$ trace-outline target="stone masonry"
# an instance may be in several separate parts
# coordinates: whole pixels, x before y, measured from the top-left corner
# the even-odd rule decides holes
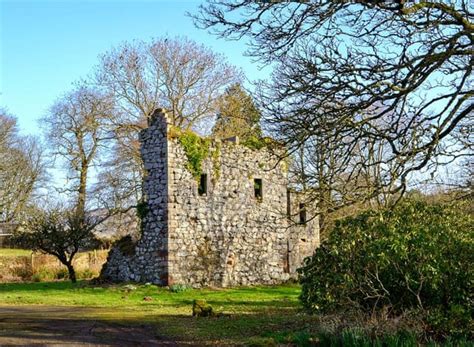
[[[207,286],[225,286],[279,283],[295,277],[296,271],[305,257],[310,256],[319,243],[318,220],[314,219],[306,221],[306,207],[300,203],[299,195],[288,190],[287,163],[280,161],[267,149],[253,150],[232,141],[213,141],[210,145],[210,156],[203,161],[201,177],[194,177],[187,168],[188,158],[178,139],[171,136],[167,116],[159,108],[151,118],[150,127],[141,132],[142,155],[147,175],[144,183],[147,205],[147,213],[143,221],[142,234],[132,252],[125,252],[118,247],[112,249],[107,263],[103,268],[102,277],[115,281],[150,282],[161,285],[183,284],[196,287]]]

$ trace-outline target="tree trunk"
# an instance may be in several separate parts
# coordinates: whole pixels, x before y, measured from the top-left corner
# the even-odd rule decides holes
[[[79,185],[78,190],[78,194],[77,205],[76,210],[79,218],[84,218],[85,212],[86,197],[87,185],[88,164],[87,162],[83,160],[80,173]]]
[[[70,264],[66,264],[68,270],[69,276],[70,279],[72,283],[76,283],[77,282],[75,270],[72,264],[73,263],[68,263]]]

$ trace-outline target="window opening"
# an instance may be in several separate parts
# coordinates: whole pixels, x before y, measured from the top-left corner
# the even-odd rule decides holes
[[[290,189],[287,189],[287,217],[290,221],[291,217],[291,193]]]
[[[263,190],[262,183],[262,179],[254,179],[254,190],[255,198],[259,199],[257,200],[262,200],[263,196]]]
[[[286,255],[284,262],[284,273],[290,273],[290,253],[291,253],[289,240],[287,240]]]
[[[198,189],[198,194],[201,195],[206,195],[207,193],[207,174],[201,174]]]
[[[306,224],[307,220],[306,209],[306,207],[304,203],[300,203],[299,206],[299,223],[302,224]]]

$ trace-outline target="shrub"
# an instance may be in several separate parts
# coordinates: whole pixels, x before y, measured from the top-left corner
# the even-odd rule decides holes
[[[34,274],[30,277],[33,282],[39,282],[52,281],[58,278],[58,272],[53,269],[50,269],[45,267],[41,267],[37,269],[36,269]],[[67,275],[67,270],[66,273]]]
[[[93,271],[89,269],[86,269],[82,271],[78,271],[77,276],[81,279],[90,279],[95,277],[99,275],[98,273]]]
[[[57,270],[56,269],[55,275],[55,279],[62,280],[69,279],[69,274],[66,268],[61,268]]]
[[[373,313],[382,309],[395,315],[407,309],[422,309],[429,318],[430,312],[447,317],[454,309],[459,332],[469,331],[473,301],[472,289],[473,282],[474,239],[473,235],[474,225],[472,216],[465,213],[463,204],[430,204],[421,201],[407,200],[393,209],[380,212],[370,211],[338,222],[328,240],[308,259],[300,270],[302,289],[301,299],[304,306],[312,312],[327,312],[349,308],[358,307],[364,311]],[[443,330],[442,325],[433,325],[438,331]]]

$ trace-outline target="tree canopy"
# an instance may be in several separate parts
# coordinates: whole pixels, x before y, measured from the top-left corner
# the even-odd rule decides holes
[[[112,116],[113,102],[110,96],[88,86],[80,85],[58,99],[50,109],[49,114],[41,119],[48,139],[51,152],[54,156],[59,156],[68,172],[67,180],[73,184],[61,189],[71,193],[74,197],[78,215],[84,215],[87,201],[88,180],[91,173],[90,171],[93,165],[98,164],[98,159],[106,144],[113,136],[106,125]]]
[[[407,2],[328,1],[308,2],[257,2],[249,0],[208,0],[194,16],[197,25],[226,38],[237,39],[246,36],[250,38],[249,55],[275,67],[272,80],[259,83],[259,102],[269,129],[290,148],[290,153],[298,153],[305,158],[305,162],[318,164],[305,166],[304,179],[320,190],[329,190],[333,207],[374,198],[382,192],[390,194],[403,193],[414,173],[422,171],[434,171],[439,165],[453,162],[464,156],[472,157],[472,125],[474,109],[473,97],[474,29],[473,19],[474,5],[467,0],[445,3],[439,1]]]
[[[36,138],[23,136],[18,133],[17,120],[5,110],[0,109],[0,218],[0,222],[17,223],[22,219],[31,203],[35,190],[44,179],[45,165],[43,151],[39,142]]]
[[[213,135],[220,138],[224,138],[234,136],[238,136],[244,141],[252,137],[261,137],[260,121],[261,113],[257,108],[251,96],[242,88],[239,83],[228,88],[218,100],[217,107],[217,117],[216,122],[212,130]]]

